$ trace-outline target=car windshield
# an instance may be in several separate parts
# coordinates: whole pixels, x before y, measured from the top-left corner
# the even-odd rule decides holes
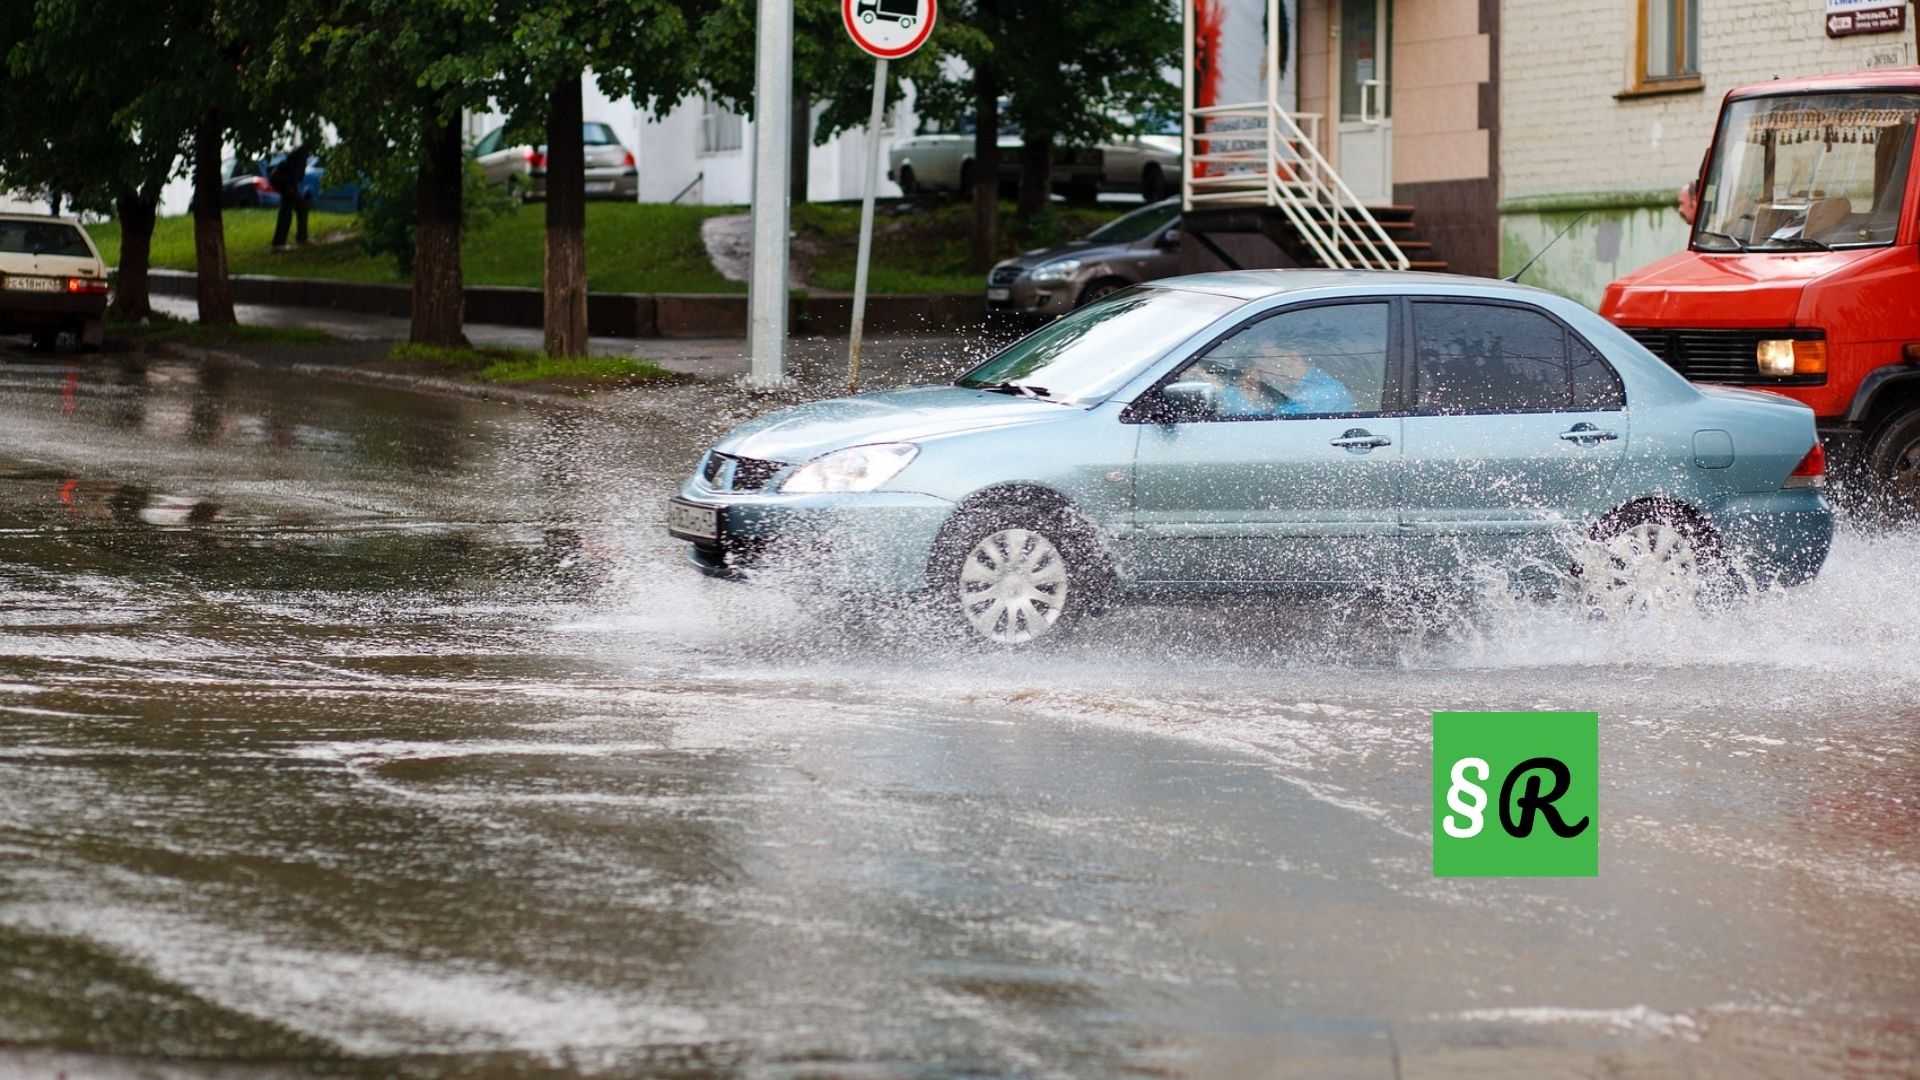
[[[974,388],[1023,388],[1037,396],[1069,404],[1088,404],[1105,398],[1168,350],[1245,301],[1213,293],[1137,285],[1066,316],[1025,337],[961,377],[956,385]]]
[[[1086,239],[1094,243],[1113,244],[1133,243],[1151,235],[1180,215],[1181,209],[1178,202],[1168,201],[1151,205],[1118,218],[1088,234]]]
[[[80,230],[72,225],[56,222],[32,222],[0,219],[0,252],[90,258],[93,254]]]
[[[1760,250],[1792,251],[1891,245],[1897,231],[1914,145],[1920,94],[1851,92],[1756,98],[1731,102],[1724,116],[1702,195],[1693,240],[1696,251]]]

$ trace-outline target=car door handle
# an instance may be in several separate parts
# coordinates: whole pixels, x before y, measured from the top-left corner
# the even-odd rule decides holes
[[[1342,436],[1331,441],[1330,445],[1358,452],[1363,452],[1374,448],[1387,446],[1392,444],[1391,438],[1384,436],[1378,436],[1360,428],[1348,429]]]
[[[1619,436],[1611,431],[1601,430],[1592,424],[1583,422],[1576,425],[1571,429],[1558,435],[1560,439],[1585,445],[1616,440]]]

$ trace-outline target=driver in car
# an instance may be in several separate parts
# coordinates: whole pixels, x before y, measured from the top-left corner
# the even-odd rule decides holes
[[[1354,406],[1350,392],[1344,383],[1321,368],[1297,349],[1288,349],[1280,352],[1246,360],[1224,380],[1220,390],[1219,413],[1224,416],[1267,416],[1310,415],[1351,412]]]

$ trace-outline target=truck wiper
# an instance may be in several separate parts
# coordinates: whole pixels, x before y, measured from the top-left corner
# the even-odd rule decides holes
[[[1701,229],[1696,231],[1698,237],[1714,237],[1725,241],[1730,247],[1721,250],[1747,250],[1740,241],[1728,234],[1705,229]]]
[[[1827,251],[1833,250],[1831,246],[1824,242],[1805,237],[1785,237],[1783,238],[1771,238],[1757,249],[1762,250],[1772,249],[1777,245],[1799,245],[1804,249]]]

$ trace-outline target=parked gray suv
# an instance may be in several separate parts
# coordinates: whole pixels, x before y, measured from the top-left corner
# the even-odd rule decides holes
[[[1051,316],[1060,315],[1127,286],[1180,273],[1180,203],[1177,198],[1157,202],[1116,219],[1080,239],[1057,246],[1030,251],[995,266],[989,274],[986,297],[988,312]]]

